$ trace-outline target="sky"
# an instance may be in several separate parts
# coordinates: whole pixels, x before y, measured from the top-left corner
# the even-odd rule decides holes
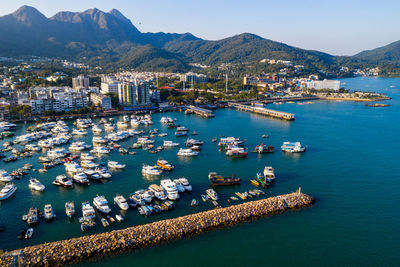
[[[189,32],[198,37],[209,40],[217,40],[245,32],[254,33],[264,38],[274,40],[305,49],[317,50],[335,55],[352,55],[362,51],[386,45],[400,39],[400,0],[337,0],[333,1],[321,0],[249,0],[243,1],[231,0],[135,0],[6,0],[0,0],[0,15],[5,15],[13,12],[23,5],[33,6],[49,18],[60,11],[82,11],[95,7],[106,12],[114,8],[122,12],[141,32],[173,32],[182,33]]]

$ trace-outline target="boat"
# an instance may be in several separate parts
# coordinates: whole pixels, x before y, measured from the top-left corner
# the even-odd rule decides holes
[[[86,201],[82,203],[82,211],[83,219],[86,221],[90,221],[95,220],[96,216],[94,208],[90,204],[88,201]]]
[[[202,194],[201,197],[202,201],[204,202],[208,201],[208,199],[207,195]]]
[[[129,206],[126,199],[121,195],[117,194],[114,198],[114,202],[120,209],[124,210],[128,210],[129,208]]]
[[[206,192],[207,196],[211,199],[215,201],[219,200],[218,199],[218,194],[211,188],[209,189],[207,189]]]
[[[82,172],[80,173],[76,173],[78,174],[73,175],[72,180],[75,182],[79,184],[85,185],[89,185],[90,183],[86,174]]]
[[[44,207],[44,217],[46,221],[50,221],[54,219],[55,215],[51,204],[46,204]]]
[[[230,137],[226,137],[224,138],[220,138],[218,145],[220,147],[232,146],[233,145],[240,146],[244,144],[245,140],[241,140],[240,138]]]
[[[18,234],[18,239],[21,240],[25,239],[26,230],[25,229],[21,230]]]
[[[152,166],[143,164],[142,170],[142,174],[144,175],[159,176],[161,175],[161,171]]]
[[[124,121],[118,121],[117,124],[117,128],[120,129],[124,129],[128,128],[128,123]]]
[[[192,139],[187,139],[185,143],[187,147],[195,146],[199,146],[203,145],[204,142],[200,140]]]
[[[83,172],[83,170],[79,164],[75,162],[66,162],[65,164],[64,162],[65,169],[67,172],[72,173],[76,173]]]
[[[124,219],[122,215],[118,214],[116,215],[115,216],[116,220],[119,222],[125,221],[124,220]]]
[[[95,221],[91,220],[84,220],[81,224],[81,229],[82,231],[86,231],[95,227],[96,225]]]
[[[100,165],[89,160],[83,160],[79,163],[81,164],[82,168],[91,169],[95,168],[99,166]]]
[[[125,164],[121,164],[115,161],[108,161],[108,165],[107,163],[108,168],[113,169],[122,169],[126,167],[126,165]]]
[[[178,190],[175,183],[170,179],[164,179],[160,181],[161,186],[167,193],[167,195],[168,199],[172,200],[176,200],[179,199],[179,195]]]
[[[109,225],[109,223],[106,218],[102,218],[101,221],[101,222],[103,226],[104,227],[108,227]]]
[[[95,171],[100,177],[100,178],[109,179],[113,176],[112,175],[106,168],[96,168]],[[97,177],[94,173],[93,175],[89,176],[92,177],[96,178]]]
[[[173,123],[174,122],[172,118],[170,117],[162,117],[160,120],[160,121],[162,124],[166,124]]]
[[[95,125],[92,129],[93,134],[101,134],[102,133],[102,129]]]
[[[267,146],[263,145],[263,143],[259,144],[261,145],[256,146],[252,152],[255,153],[263,154],[264,153],[273,153],[274,151],[274,147],[272,146]]]
[[[224,177],[221,175],[219,175],[215,172],[209,172],[208,178],[213,186],[226,185],[235,185],[240,184],[241,180],[241,178],[236,177],[233,175],[232,175],[229,177]]]
[[[185,187],[181,184],[179,179],[174,179],[173,181],[176,185],[176,187],[179,193],[183,193],[185,191]]]
[[[108,202],[104,196],[98,196],[94,198],[93,203],[94,207],[99,211],[105,214],[109,214],[111,211],[110,206],[109,208]]]
[[[174,166],[172,165],[167,161],[163,159],[158,159],[157,161],[157,165],[164,171],[172,171],[174,168]]]
[[[266,180],[264,175],[260,173],[257,173],[255,178],[257,182],[258,182],[260,186],[264,187],[268,187],[269,185],[269,184]]]
[[[38,223],[39,221],[39,216],[38,209],[33,207],[31,207],[28,212],[27,217],[27,222],[29,225],[33,225]]]
[[[164,140],[163,145],[163,147],[168,147],[166,148],[172,147],[176,147],[180,145],[181,144],[172,141]]]
[[[0,170],[0,182],[10,182],[14,179],[13,178],[9,173],[8,175],[8,172],[4,170]]]
[[[190,192],[192,191],[192,187],[189,183],[187,178],[183,177],[180,178],[175,180],[179,181],[179,183],[183,186],[186,191]]]
[[[241,158],[246,157],[248,153],[243,147],[233,146],[229,146],[226,152],[226,154],[228,157],[235,158]]]
[[[264,177],[267,182],[271,183],[275,181],[275,177],[274,170],[272,167],[268,166],[266,166],[263,171]]]
[[[4,200],[10,197],[16,192],[17,188],[14,183],[7,183],[0,191],[0,201],[3,200]]]
[[[110,150],[102,146],[95,146],[90,152],[94,154],[101,154],[99,155],[109,154],[110,152]]]
[[[281,145],[281,149],[283,152],[296,153],[305,152],[306,148],[305,146],[301,146],[301,143],[299,142],[284,142],[282,146]]]
[[[56,178],[55,182],[54,180],[53,183],[54,185],[66,187],[72,187],[73,185],[72,180],[70,179],[65,175],[58,175]]]
[[[196,199],[192,199],[191,204],[192,207],[197,206],[198,206],[199,203],[198,202]]]
[[[235,192],[235,193],[239,198],[243,200],[247,199],[247,197],[241,193],[239,192]]]
[[[28,228],[25,234],[24,238],[26,239],[30,239],[32,237],[34,232],[33,228]]]
[[[164,191],[163,188],[162,189],[159,185],[153,184],[149,186],[149,190],[153,192],[154,196],[158,199],[163,201],[167,199],[167,196]]]
[[[75,207],[74,202],[66,202],[65,205],[66,215],[71,218],[72,217],[75,215]]]
[[[257,187],[261,185],[260,184],[257,180],[251,179],[250,181],[252,185],[257,186]]]
[[[233,200],[238,200],[238,198],[233,196],[231,196],[230,199]]]
[[[195,151],[194,151],[191,149],[186,149],[180,148],[177,154],[177,156],[182,156],[186,157],[197,156],[199,153]]]
[[[45,187],[38,179],[32,178],[29,180],[29,184],[28,187],[33,190],[38,191],[44,191],[45,189]]]
[[[142,196],[141,192],[134,192],[136,193],[131,193],[130,195],[130,199],[132,199],[136,204],[137,205],[141,205],[141,206],[145,205],[145,200],[143,198],[143,194]],[[136,207],[132,205],[132,204],[130,205],[134,207]]]

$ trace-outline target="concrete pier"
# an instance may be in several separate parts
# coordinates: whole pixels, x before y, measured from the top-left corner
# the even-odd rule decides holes
[[[191,105],[187,107],[186,110],[192,113],[194,113],[198,115],[206,118],[210,118],[215,117],[214,113],[210,110],[198,107]]]
[[[15,263],[15,255],[18,255],[20,266],[56,266],[74,262],[82,261],[90,257],[109,255],[132,249],[138,249],[155,245],[164,242],[179,239],[186,236],[196,235],[203,232],[248,221],[254,220],[261,217],[268,216],[284,212],[293,209],[297,209],[311,206],[314,202],[314,197],[298,192],[244,203],[223,208],[219,208],[176,218],[164,220],[119,230],[60,241],[41,244],[9,252],[0,257],[0,266],[13,266]]]
[[[279,111],[268,109],[261,107],[254,107],[252,106],[235,103],[230,102],[229,104],[228,102],[228,106],[239,110],[251,112],[268,116],[281,119],[288,120],[294,120],[295,118],[295,114]]]

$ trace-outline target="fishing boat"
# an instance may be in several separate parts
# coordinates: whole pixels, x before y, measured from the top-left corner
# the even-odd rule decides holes
[[[236,177],[233,175],[232,175],[229,177],[224,177],[221,175],[219,175],[215,172],[209,172],[208,178],[213,186],[226,185],[235,185],[240,184],[241,180],[241,178]]]
[[[94,198],[93,203],[94,207],[99,211],[105,214],[109,214],[111,211],[110,206],[109,208],[108,202],[104,196],[98,196]]]
[[[240,158],[247,157],[248,152],[242,147],[234,146],[229,146],[226,152],[226,154],[228,157],[235,158]]]
[[[157,166],[158,166],[164,171],[172,171],[174,168],[174,166],[173,166],[167,161],[163,159],[158,159],[157,162]]]
[[[81,224],[81,229],[82,231],[86,231],[95,227],[96,225],[95,221],[91,220],[84,220]]]
[[[0,201],[3,200],[4,200],[10,197],[16,192],[17,188],[14,183],[7,183],[0,191]]]
[[[294,153],[298,153],[305,152],[306,148],[305,146],[301,146],[301,143],[299,142],[284,142],[282,146],[281,145],[281,150],[284,152]]]
[[[45,189],[45,187],[38,179],[32,178],[29,180],[29,184],[28,186],[31,190],[40,191],[44,191]]]
[[[207,196],[211,199],[217,201],[218,199],[218,194],[211,188],[209,189],[207,189],[206,192]]]
[[[257,173],[255,179],[259,184],[260,186],[264,187],[268,187],[269,185],[269,184],[266,180],[263,174],[259,173]]]
[[[275,181],[275,177],[274,170],[272,167],[268,166],[267,165],[264,169],[263,173],[266,181],[270,183],[274,182]]]
[[[272,146],[267,146],[263,145],[263,143],[259,144],[261,145],[256,146],[252,152],[255,153],[263,154],[264,153],[273,153],[274,151],[274,147]]]
[[[126,199],[121,195],[119,195],[117,194],[114,198],[114,202],[120,209],[124,210],[128,210],[129,208],[129,206]]]
[[[66,201],[65,206],[66,215],[71,218],[72,217],[75,215],[75,207],[74,202],[67,202]]]
[[[46,204],[44,207],[44,217],[46,221],[50,221],[54,219],[55,215],[51,204]]]

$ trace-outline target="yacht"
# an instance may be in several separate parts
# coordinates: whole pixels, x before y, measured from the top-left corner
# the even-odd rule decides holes
[[[174,122],[172,118],[170,117],[162,117],[160,120],[160,121],[162,124],[166,124],[173,123]]]
[[[72,135],[83,136],[88,134],[88,132],[84,130],[78,129],[76,129],[71,132]]]
[[[112,177],[112,174],[107,170],[103,168],[96,168],[96,170],[95,170],[100,176],[102,178],[108,179]]]
[[[154,196],[154,194],[149,190],[145,190],[141,189],[139,190],[138,190],[134,193],[137,195],[143,200],[146,202],[151,202]]]
[[[146,203],[144,199],[143,198],[142,194],[140,193],[135,192],[135,193],[130,194],[130,199],[131,199],[136,203],[140,205],[145,205]]]
[[[211,188],[209,189],[207,189],[206,192],[207,196],[213,200],[216,201],[218,200],[218,194]]]
[[[94,136],[92,140],[93,143],[98,144],[103,144],[107,143],[107,140],[100,136]]]
[[[240,138],[231,137],[227,137],[225,138],[221,138],[218,144],[218,146],[222,146],[235,145],[239,146],[244,144],[245,140],[241,140]]]
[[[30,189],[37,191],[44,191],[45,189],[45,187],[38,179],[32,178],[29,181],[29,185],[28,185]]]
[[[44,207],[44,217],[46,221],[51,221],[55,216],[53,209],[51,204],[46,204]]]
[[[128,128],[128,123],[123,121],[118,121],[117,124],[117,128],[120,129],[124,129]]]
[[[82,167],[87,169],[91,169],[95,168],[99,166],[100,165],[89,160],[84,160],[80,162]]]
[[[167,141],[166,139],[163,143],[163,146],[166,147],[176,147],[180,145],[179,143],[176,143],[172,141]]]
[[[65,169],[67,172],[74,173],[83,172],[83,170],[78,163],[74,162],[66,162],[65,164],[64,162]]]
[[[14,183],[7,183],[0,191],[0,201],[3,200],[4,200],[10,197],[16,192],[17,188]]]
[[[96,216],[94,208],[90,204],[88,201],[82,203],[82,210],[83,218],[86,222],[87,221],[95,220]]]
[[[131,126],[134,127],[140,125],[140,121],[134,118],[132,118],[130,122]]]
[[[104,196],[98,196],[94,198],[93,203],[94,207],[101,212],[105,214],[109,214],[111,211],[110,206],[109,208],[108,202]]]
[[[177,154],[179,156],[197,156],[199,153],[195,151],[194,151],[191,149],[186,149],[180,148]]]
[[[185,191],[185,187],[181,184],[179,179],[174,179],[173,181],[176,185],[176,187],[179,193],[183,193]]]
[[[82,160],[87,160],[91,161],[95,159],[93,156],[88,153],[81,153],[80,158]]]
[[[167,199],[167,195],[166,195],[164,190],[158,185],[154,184],[153,184],[149,186],[149,190],[153,192],[154,196],[158,199],[163,201]]]
[[[79,183],[77,184],[89,185],[89,181],[86,174],[82,172],[80,173],[78,173],[72,176],[74,177],[72,178],[74,182]]]
[[[129,122],[130,120],[129,116],[128,115],[124,115],[123,118],[124,123],[125,122]]]
[[[111,151],[106,148],[102,146],[97,146],[93,148],[90,152],[96,154],[109,154],[110,152]]]
[[[37,152],[41,150],[42,149],[38,146],[34,144],[28,144],[26,145],[25,146],[25,150],[30,151]]]
[[[126,199],[121,195],[119,195],[117,194],[115,198],[114,196],[114,202],[120,209],[124,210],[128,210],[129,208],[129,206]]]
[[[97,172],[91,169],[87,169],[89,170],[85,170],[84,173],[89,179],[96,180],[100,180],[98,179],[102,178],[100,174]]]
[[[140,137],[139,139],[138,137],[137,143],[140,144],[153,144],[154,142],[155,141],[150,139],[147,137]]]
[[[267,182],[273,182],[275,181],[275,177],[274,170],[272,167],[266,166],[263,171],[264,177]]]
[[[113,169],[124,169],[126,165],[125,164],[121,164],[115,161],[108,161],[108,165],[107,163],[108,168]]]
[[[238,158],[246,157],[248,153],[243,147],[233,146],[228,146],[228,148],[226,152],[227,157]]]
[[[71,218],[72,217],[75,215],[75,207],[74,202],[66,202],[65,205],[66,215]]]
[[[4,170],[0,170],[0,182],[10,182],[14,179],[13,178],[9,173],[8,175],[8,172]]]
[[[54,180],[53,183],[54,185],[66,187],[72,187],[73,185],[72,180],[70,179],[65,175],[58,175],[56,178],[55,182]]]
[[[162,188],[167,192],[168,199],[172,200],[176,200],[179,199],[179,194],[175,183],[170,179],[162,179],[160,183]]]
[[[102,129],[97,126],[94,126],[92,129],[93,134],[96,134],[97,135],[102,133]]]
[[[192,191],[192,187],[189,183],[187,179],[188,178],[181,177],[183,178],[176,179],[180,181],[179,182],[185,189],[185,190],[190,192]]]
[[[72,151],[77,151],[77,152],[90,148],[90,145],[85,144],[85,142],[74,142],[70,145],[69,150]]]
[[[111,132],[115,131],[115,128],[112,124],[108,123],[104,125],[104,127],[107,132]]]
[[[283,152],[298,153],[303,152],[307,149],[306,148],[305,146],[301,146],[301,143],[299,142],[284,142],[282,146],[281,145],[281,149]]]
[[[175,136],[178,137],[187,136],[188,132],[189,131],[181,131],[177,130],[175,133]]]
[[[161,175],[161,171],[152,166],[143,164],[142,170],[142,174],[144,175],[148,175],[157,176]]]
[[[187,147],[195,146],[199,146],[203,145],[204,142],[200,140],[192,139],[187,139],[186,142],[185,141]]]

